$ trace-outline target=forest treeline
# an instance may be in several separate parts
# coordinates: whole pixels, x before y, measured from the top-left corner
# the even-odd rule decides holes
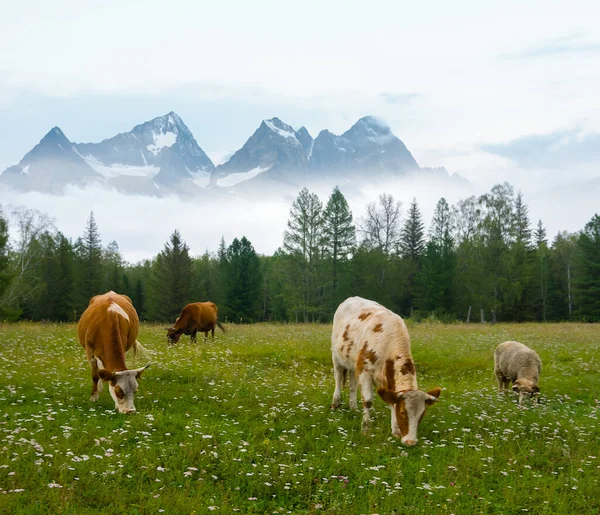
[[[133,265],[125,262],[115,241],[103,247],[100,230],[92,212],[80,237],[73,241],[59,231],[48,216],[33,209],[0,209],[0,319],[10,320],[76,321],[93,295],[111,290],[129,295],[143,320],[173,322],[187,302],[211,300],[218,304],[220,320],[240,322],[274,321],[291,322],[329,322],[339,302],[354,294],[378,301],[404,317],[416,319],[487,321],[600,321],[600,216],[596,215],[577,233],[560,232],[550,241],[541,220],[532,225],[523,196],[506,183],[494,186],[489,193],[464,199],[452,207],[441,197],[429,225],[423,220],[416,199],[405,209],[391,194],[383,194],[355,219],[342,192],[336,187],[325,204],[313,193],[304,188],[292,204],[282,244],[272,256],[260,256],[244,235],[228,243],[223,238],[216,252],[194,256],[177,229],[154,258]]]

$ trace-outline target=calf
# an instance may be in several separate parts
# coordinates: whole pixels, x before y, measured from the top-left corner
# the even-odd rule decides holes
[[[537,353],[525,345],[515,341],[507,341],[498,345],[494,353],[494,370],[498,383],[499,391],[502,391],[509,386],[509,382],[513,382],[512,390],[519,394],[519,403],[520,405],[527,394],[531,398],[537,394],[539,403],[539,391],[538,382],[541,369],[541,361]]]
[[[184,307],[180,315],[176,320],[175,324],[171,328],[167,328],[167,338],[169,344],[176,344],[179,340],[182,334],[190,335],[192,342],[196,343],[196,333],[200,331],[205,333],[205,340],[208,336],[208,332],[212,330],[212,338],[214,339],[215,326],[217,326],[225,333],[225,329],[217,319],[218,313],[217,306],[212,302],[197,302],[188,304]]]
[[[134,404],[134,395],[138,387],[137,381],[148,366],[133,370],[128,370],[125,361],[125,352],[132,348],[134,355],[143,349],[137,338],[139,327],[138,315],[129,297],[111,292],[93,297],[80,319],[77,328],[78,340],[84,349],[92,371],[93,388],[90,400],[95,403],[103,386],[101,380],[109,383],[109,390],[115,404],[115,408],[121,413],[132,413],[136,411]]]
[[[409,446],[417,444],[417,432],[418,426],[428,406],[436,402],[441,392],[439,387],[426,392],[418,390],[415,366],[412,358],[408,331],[402,318],[376,302],[357,297],[351,297],[340,304],[334,316],[332,334],[332,358],[334,371],[335,387],[331,408],[338,408],[341,404],[341,390],[346,376],[349,375],[350,398],[349,402],[351,409],[357,409],[356,386],[360,383],[363,408],[362,429],[367,430],[370,424],[370,409],[372,405],[373,393],[372,388],[374,384],[380,397],[390,406],[392,434],[401,438],[402,443]]]

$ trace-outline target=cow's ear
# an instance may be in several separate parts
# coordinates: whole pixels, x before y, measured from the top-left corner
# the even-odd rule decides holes
[[[425,401],[427,405],[431,405],[435,403],[438,399],[442,391],[440,387],[437,387],[427,392],[428,397],[427,397],[426,401]]]
[[[383,387],[377,388],[377,392],[384,402],[388,404],[395,404],[399,402],[402,396],[402,393],[395,392]]]
[[[103,368],[103,369],[98,370],[98,375],[102,380],[107,382],[110,381],[114,381],[116,377],[114,373],[109,371],[109,370]]]
[[[136,379],[140,378],[141,374],[151,365],[149,364],[144,367],[137,369],[136,370]]]

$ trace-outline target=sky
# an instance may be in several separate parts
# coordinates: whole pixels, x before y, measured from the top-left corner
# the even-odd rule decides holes
[[[96,2],[27,0],[3,4],[0,31],[0,170],[17,163],[53,126],[59,126],[73,142],[100,141],[172,110],[180,115],[206,153],[218,164],[239,148],[265,118],[278,117],[296,128],[305,125],[314,137],[324,128],[340,134],[362,116],[375,115],[384,118],[422,166],[443,166],[482,189],[508,179],[534,200],[542,188],[557,189],[599,178],[600,174],[600,3],[579,1],[479,2],[317,1],[289,2],[111,1]],[[580,228],[592,208],[561,222],[568,231]],[[53,202],[43,202],[59,220],[66,217]]]

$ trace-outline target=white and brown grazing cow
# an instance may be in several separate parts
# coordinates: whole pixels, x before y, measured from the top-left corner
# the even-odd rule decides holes
[[[538,395],[538,403],[540,390],[538,386],[539,377],[541,370],[541,361],[537,353],[522,343],[514,341],[507,341],[498,345],[494,353],[494,370],[498,383],[499,392],[508,387],[511,380],[513,383],[512,391],[519,394],[519,403],[520,405],[527,394],[531,399],[534,395]]]
[[[80,344],[84,347],[92,372],[93,387],[90,400],[96,403],[103,384],[100,379],[109,383],[109,391],[115,403],[115,408],[121,413],[135,413],[134,395],[138,388],[137,380],[148,366],[133,370],[128,370],[125,361],[125,352],[132,349],[134,355],[143,349],[137,339],[139,327],[139,318],[130,298],[111,291],[102,295],[94,296],[79,320],[77,331]]]
[[[205,333],[205,340],[208,336],[208,332],[212,330],[212,338],[214,339],[215,326],[218,326],[224,333],[226,330],[218,320],[218,307],[212,302],[197,302],[188,304],[184,307],[180,315],[176,320],[175,324],[171,328],[167,328],[167,340],[169,344],[176,344],[179,340],[182,334],[190,335],[191,342],[196,343],[196,335],[198,331]]]
[[[401,438],[405,445],[411,446],[416,444],[418,426],[428,406],[436,402],[441,392],[439,387],[428,392],[418,391],[415,365],[411,354],[410,339],[406,326],[402,318],[378,303],[358,297],[351,297],[340,304],[334,315],[332,334],[332,354],[335,382],[335,390],[332,402],[332,408],[338,408],[341,404],[341,391],[345,378],[349,375],[350,401],[350,409],[357,409],[357,383],[360,387],[364,411],[362,425],[363,431],[369,428],[374,384],[377,388],[377,393],[390,406],[392,431],[393,435]]]

